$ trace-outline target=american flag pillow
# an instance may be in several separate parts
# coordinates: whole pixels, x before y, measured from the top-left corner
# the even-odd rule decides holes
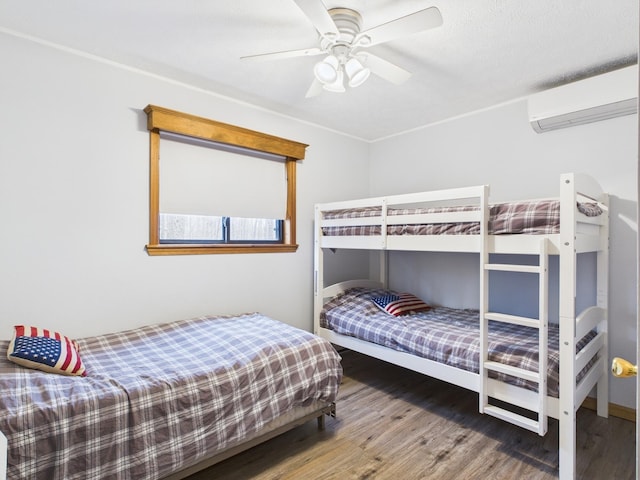
[[[388,314],[395,316],[410,314],[427,310],[431,307],[414,295],[409,293],[400,293],[398,294],[390,294],[374,297],[371,298],[375,305]]]
[[[86,376],[85,368],[80,357],[77,342],[55,331],[23,325],[15,325],[14,330],[14,335],[9,345],[7,356],[9,360],[19,365],[40,370],[51,373],[57,373],[65,375]]]

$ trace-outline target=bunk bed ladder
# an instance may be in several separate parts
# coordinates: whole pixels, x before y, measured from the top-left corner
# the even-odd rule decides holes
[[[535,432],[542,436],[546,434],[548,422],[547,409],[547,383],[548,291],[548,276],[549,248],[547,239],[542,239],[540,243],[539,260],[538,265],[529,265],[498,263],[485,263],[483,271],[485,288],[488,291],[488,275],[490,271],[501,271],[537,274],[539,281],[539,318],[530,318],[488,311],[488,294],[485,294],[484,305],[482,309],[480,342],[481,348],[481,369],[480,412],[488,414]],[[488,348],[489,320],[499,322],[521,325],[536,329],[538,333],[539,358],[538,371],[526,370],[488,359]],[[538,392],[537,419],[491,403],[487,387],[490,372],[501,373],[536,383]],[[501,398],[504,402],[509,403],[507,399]]]

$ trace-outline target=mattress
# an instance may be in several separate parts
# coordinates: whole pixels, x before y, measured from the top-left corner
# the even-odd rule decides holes
[[[371,298],[390,294],[388,290],[353,288],[329,301],[321,312],[320,325],[342,335],[346,335],[438,362],[460,369],[477,373],[479,369],[479,311],[470,309],[458,309],[436,306],[427,311],[398,317],[391,316],[375,306]],[[490,360],[537,372],[538,368],[538,330],[534,328],[489,321],[489,332],[488,347]],[[548,333],[548,396],[559,397],[559,331],[558,326],[550,323]],[[490,376],[517,386],[537,391],[537,384],[522,379],[491,372]],[[596,334],[591,332],[578,342],[577,350],[582,349]]]
[[[254,313],[232,317],[206,317],[139,328],[123,332],[77,340],[88,373],[87,377],[70,377],[46,373],[17,366],[4,358],[0,359],[0,429],[8,438],[8,478],[60,480],[99,478],[136,479],[157,479],[196,463],[250,436],[294,408],[335,400],[342,373],[339,356],[330,343],[309,333],[258,314]],[[7,348],[8,342],[0,342],[0,349]]]
[[[517,202],[499,203],[490,207],[488,233],[494,235],[507,234],[552,234],[559,233],[560,223],[560,200],[534,200]],[[394,224],[392,217],[401,215],[406,216],[426,214],[440,214],[478,211],[478,206],[457,206],[453,207],[417,208],[387,208],[388,222],[387,235],[471,235],[480,233],[480,226],[478,222],[462,222],[410,223]],[[323,220],[350,219],[380,217],[382,213],[381,206],[323,211]],[[381,235],[381,225],[357,225],[355,220],[354,225],[323,227],[323,235],[332,236],[346,236]],[[578,210],[586,216],[598,216],[603,212],[596,203],[582,203],[577,204]]]

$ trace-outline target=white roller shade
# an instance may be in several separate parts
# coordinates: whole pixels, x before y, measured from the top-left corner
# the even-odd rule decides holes
[[[162,132],[160,143],[160,213],[230,216],[237,217],[282,219],[285,217],[287,192],[284,158],[241,149]]]

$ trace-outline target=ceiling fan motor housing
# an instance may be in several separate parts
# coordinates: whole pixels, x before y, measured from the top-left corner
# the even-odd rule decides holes
[[[360,33],[362,24],[362,17],[357,11],[346,8],[333,8],[328,11],[339,32],[337,37],[330,35],[323,35],[321,42],[321,48],[326,51],[332,53],[338,57],[348,54],[351,49],[356,46],[353,43],[359,33]]]

